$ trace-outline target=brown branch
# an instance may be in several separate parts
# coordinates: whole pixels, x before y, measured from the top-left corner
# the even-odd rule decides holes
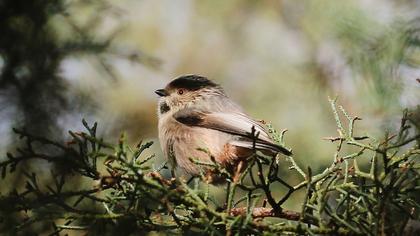
[[[294,221],[300,221],[301,219],[301,213],[294,211],[288,210],[284,210],[284,209],[280,212],[276,211],[272,208],[262,207],[252,208],[252,214],[253,218],[257,218],[274,217],[281,218]],[[230,211],[230,215],[235,216],[241,216],[239,215],[245,216],[247,213],[247,208],[245,207],[240,207],[238,208],[232,208]],[[311,219],[306,219],[302,221],[313,224],[317,224]]]
[[[333,142],[338,141],[343,141],[347,139],[343,137],[324,137],[321,139]],[[357,141],[366,139],[370,138],[367,136],[355,136],[351,138],[355,139],[353,140],[359,140]]]
[[[346,139],[342,137],[324,137],[321,139],[326,140],[333,142],[337,141],[342,140],[342,141]]]
[[[170,180],[165,179],[159,172],[155,171],[148,173],[146,176],[153,178],[155,180],[159,181],[162,185],[173,186],[175,185],[176,179],[175,178],[171,178]]]

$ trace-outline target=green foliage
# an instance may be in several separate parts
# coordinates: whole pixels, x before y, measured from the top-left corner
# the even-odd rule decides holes
[[[399,130],[394,134],[386,133],[384,139],[378,141],[367,135],[355,136],[354,126],[359,117],[349,115],[341,106],[337,108],[335,99],[330,101],[338,130],[338,136],[325,138],[337,144],[331,165],[320,173],[314,173],[310,168],[302,169],[292,156],[286,158],[291,167],[286,173],[280,168],[284,161],[282,155],[272,159],[256,152],[248,158],[246,170],[238,177],[232,176],[215,163],[197,163],[224,175],[227,183],[216,187],[226,189],[225,202],[218,202],[209,190],[204,176],[187,182],[179,178],[164,178],[165,163],[157,168],[149,167],[155,155],[146,155],[145,150],[151,146],[152,142],[141,142],[133,148],[128,145],[123,134],[116,144],[109,143],[96,136],[97,124],[90,126],[83,120],[87,132],[69,132],[72,140],[63,144],[19,130],[15,130],[26,142],[25,146],[19,149],[13,154],[9,153],[7,160],[0,163],[0,168],[3,178],[13,175],[16,168],[22,167],[26,181],[25,187],[0,195],[0,231],[12,234],[34,232],[55,235],[77,231],[85,232],[91,235],[123,235],[144,233],[153,231],[169,234],[192,234],[229,235],[289,233],[295,234],[372,235],[388,235],[408,233],[408,222],[419,219],[420,174],[419,167],[420,144],[419,125],[414,113],[404,112]],[[41,171],[32,170],[27,172],[24,163],[36,158],[56,165],[60,168],[49,175],[49,180],[40,181]],[[286,210],[281,205],[299,192],[306,193],[299,211]],[[300,183],[292,186],[282,178],[296,171],[301,178]],[[275,195],[275,184],[280,184],[287,188],[286,194],[278,199]],[[283,145],[285,131],[278,133],[270,126],[274,139]],[[71,182],[75,178],[85,178],[88,184],[75,186]],[[55,151],[55,155],[44,153],[46,149]],[[367,159],[369,163],[363,166],[358,163]],[[251,131],[252,136],[259,135]]]

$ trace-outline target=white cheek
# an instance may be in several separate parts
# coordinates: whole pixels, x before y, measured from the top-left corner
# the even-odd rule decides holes
[[[194,99],[190,94],[184,93],[183,95],[173,94],[169,96],[160,98],[161,100],[159,101],[158,110],[158,115],[163,117],[169,114],[173,114],[179,110],[191,107],[195,105],[197,105],[197,103],[202,103],[201,98],[198,98],[198,100]],[[166,104],[170,107],[170,111],[163,114],[160,114],[160,105],[162,102],[166,102]]]

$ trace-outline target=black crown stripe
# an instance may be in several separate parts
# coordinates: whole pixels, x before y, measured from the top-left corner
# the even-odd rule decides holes
[[[207,87],[217,87],[218,85],[212,81],[202,76],[194,75],[185,75],[187,76],[182,76],[177,78],[171,82],[169,83],[168,87],[178,89],[178,88],[182,88],[190,90],[196,90]]]

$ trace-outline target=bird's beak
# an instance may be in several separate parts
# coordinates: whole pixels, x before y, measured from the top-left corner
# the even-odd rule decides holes
[[[167,96],[168,96],[168,94],[166,90],[164,89],[159,89],[155,91],[156,94],[162,97]]]

